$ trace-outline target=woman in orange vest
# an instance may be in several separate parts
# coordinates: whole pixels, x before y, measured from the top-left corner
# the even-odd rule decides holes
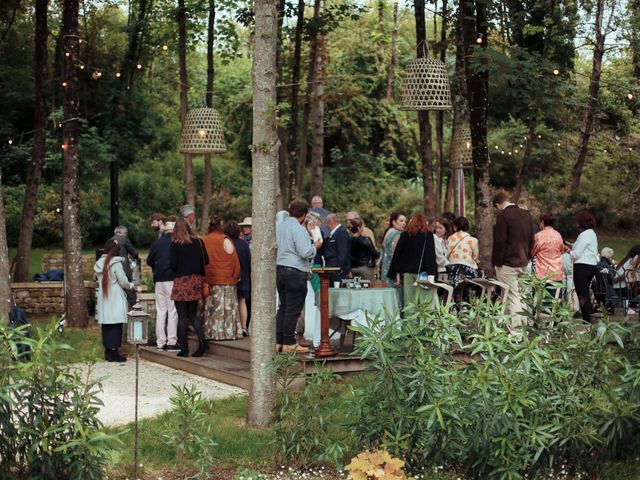
[[[236,284],[240,277],[240,263],[233,242],[223,233],[221,217],[213,216],[209,218],[208,235],[202,238],[209,258],[209,262],[205,269],[205,292],[203,316],[205,335],[207,339],[220,340],[232,340],[244,337],[240,319]]]

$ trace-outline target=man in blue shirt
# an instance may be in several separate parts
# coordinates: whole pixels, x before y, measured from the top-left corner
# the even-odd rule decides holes
[[[305,201],[293,201],[288,208],[289,216],[276,226],[277,257],[277,290],[280,302],[276,320],[276,349],[285,353],[293,351],[300,353],[307,353],[309,349],[296,343],[295,336],[296,323],[302,311],[307,293],[307,282],[310,262],[316,254],[316,250],[321,247],[322,241],[318,240],[313,244],[308,232],[302,225],[309,210],[308,205]]]

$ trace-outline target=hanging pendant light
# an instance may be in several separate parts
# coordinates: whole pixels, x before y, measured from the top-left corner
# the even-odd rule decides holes
[[[227,149],[224,137],[224,132],[220,114],[213,108],[204,107],[189,110],[186,115],[183,125],[179,150],[181,153],[192,154],[224,153]]]
[[[450,164],[451,168],[457,169],[472,168],[473,166],[472,149],[472,142],[470,128],[466,127],[456,127],[451,141]]]
[[[406,67],[399,110],[414,110],[418,111],[441,110],[448,110],[452,109],[449,78],[445,64],[440,60],[428,57],[426,44],[423,44],[424,56],[409,62]]]

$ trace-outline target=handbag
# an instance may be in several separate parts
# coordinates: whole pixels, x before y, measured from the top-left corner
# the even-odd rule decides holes
[[[418,283],[417,281],[420,280],[427,280],[428,278],[428,272],[424,271],[421,271],[424,254],[426,246],[426,243],[427,233],[424,233],[424,241],[421,255],[416,282],[415,281],[414,286],[418,286],[424,289],[430,290],[429,289],[429,288],[425,286]]]
[[[203,281],[202,288],[202,297],[205,299],[210,296],[211,292],[211,289],[209,284],[205,281]],[[204,242],[200,239],[201,250],[202,266],[205,271],[206,267],[204,259],[204,248],[205,250]]]

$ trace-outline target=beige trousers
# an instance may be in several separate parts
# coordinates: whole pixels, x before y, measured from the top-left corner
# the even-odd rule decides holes
[[[521,267],[517,268],[506,266],[496,267],[496,277],[498,281],[506,284],[509,288],[508,297],[502,299],[506,304],[505,312],[512,315],[510,323],[507,327],[512,335],[522,335],[521,326],[527,319],[518,313],[523,311],[519,288],[518,276],[526,274],[526,267]]]

